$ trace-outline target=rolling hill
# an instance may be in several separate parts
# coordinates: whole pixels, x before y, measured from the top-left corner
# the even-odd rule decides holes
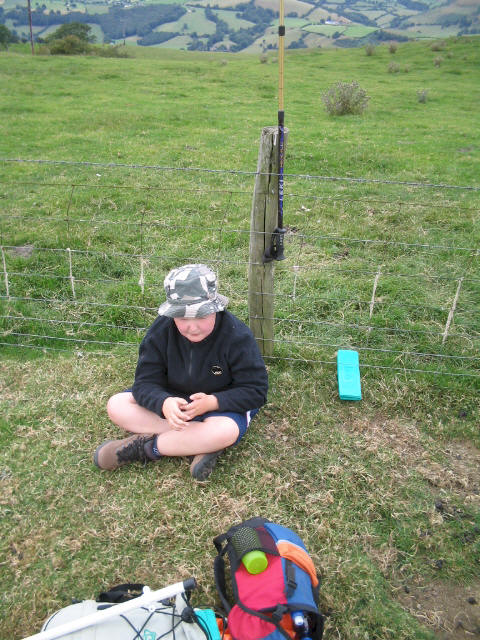
[[[39,41],[64,23],[74,21],[88,23],[98,42],[198,50],[260,53],[277,48],[278,0],[166,0],[161,3],[150,0],[83,0],[46,0],[32,4],[32,20],[34,37]],[[480,5],[476,0],[285,0],[286,48],[352,47],[385,41],[415,39],[436,39],[460,35],[480,33]],[[21,38],[29,38],[29,20],[27,8],[17,4],[17,0],[0,0],[0,22]]]

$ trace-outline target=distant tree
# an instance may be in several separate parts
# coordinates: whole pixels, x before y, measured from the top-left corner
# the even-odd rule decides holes
[[[51,43],[57,40],[61,40],[69,36],[75,36],[78,40],[89,43],[95,42],[96,37],[90,34],[91,28],[89,25],[76,22],[71,22],[60,26],[56,31],[48,35],[45,39],[45,43]]]
[[[304,41],[303,38],[300,38],[296,41],[292,41],[287,48],[290,49],[294,49],[307,48],[307,46]]]
[[[160,44],[169,40],[170,39],[180,35],[178,32],[150,32],[143,37],[137,40],[137,44],[141,46],[150,46]]]
[[[4,48],[4,49],[8,50],[8,45],[11,41],[12,35],[10,31],[5,25],[1,24],[0,25],[0,47]]]

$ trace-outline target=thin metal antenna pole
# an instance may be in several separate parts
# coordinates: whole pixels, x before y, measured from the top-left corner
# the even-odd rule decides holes
[[[270,247],[266,250],[263,258],[263,262],[269,262],[275,260],[279,261],[285,259],[284,252],[284,238],[285,230],[283,227],[283,207],[284,185],[284,158],[285,154],[284,133],[284,40],[285,36],[284,13],[284,0],[280,0],[279,15],[279,31],[278,54],[279,76],[278,99],[278,209],[277,226],[272,233]]]

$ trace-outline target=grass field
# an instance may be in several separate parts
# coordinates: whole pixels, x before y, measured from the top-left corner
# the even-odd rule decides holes
[[[269,360],[270,399],[240,446],[225,453],[208,482],[194,484],[185,459],[102,474],[91,465],[92,452],[103,439],[119,435],[104,413],[109,395],[131,384],[139,339],[155,315],[164,274],[171,267],[191,259],[215,264],[232,311],[248,323],[247,292],[249,221],[260,131],[276,121],[278,68],[274,51],[263,64],[258,56],[196,53],[127,47],[136,58],[29,56],[27,46],[0,55],[0,208],[2,355],[0,366],[0,564],[3,581],[1,640],[19,639],[39,630],[43,619],[75,598],[90,598],[117,582],[143,582],[155,589],[194,574],[201,586],[194,603],[215,603],[212,538],[238,521],[259,514],[298,530],[322,575],[321,606],[326,615],[326,639],[468,639],[480,625],[480,563],[478,362],[480,287],[478,279],[480,119],[480,39],[446,40],[438,52],[426,43],[400,44],[394,56],[382,45],[369,57],[364,50],[288,51],[285,63],[285,112],[289,134],[285,171],[286,261],[275,265],[275,358]],[[320,96],[336,82],[357,80],[371,98],[363,116],[332,117],[326,113]],[[359,403],[340,402],[336,382],[335,353],[339,346],[360,350],[363,398]],[[457,291],[458,300],[447,340],[441,338]],[[421,89],[429,93],[425,103],[417,99]],[[403,71],[388,72],[393,60]]]

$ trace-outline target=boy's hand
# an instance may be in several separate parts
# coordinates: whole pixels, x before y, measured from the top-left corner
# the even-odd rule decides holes
[[[190,395],[191,402],[182,406],[182,413],[190,420],[198,416],[211,411],[215,411],[219,409],[218,401],[215,395],[209,395],[201,392]]]
[[[181,430],[186,427],[189,419],[183,410],[181,408],[189,404],[185,399],[177,397],[167,397],[163,404],[162,409],[163,413],[170,427],[175,430]]]

